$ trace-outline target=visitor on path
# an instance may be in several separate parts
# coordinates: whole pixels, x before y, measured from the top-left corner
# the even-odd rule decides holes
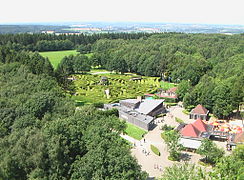
[[[145,137],[144,139],[144,144],[145,142]]]

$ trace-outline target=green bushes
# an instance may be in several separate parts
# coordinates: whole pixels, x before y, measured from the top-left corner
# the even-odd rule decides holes
[[[189,115],[191,113],[187,110],[185,108],[182,112],[187,115]]]
[[[164,131],[169,131],[174,129],[174,127],[166,124],[165,124],[160,128]],[[162,136],[162,135],[161,134],[161,136]]]
[[[109,85],[102,85],[99,83],[102,75],[92,75],[86,74],[88,75],[74,75],[75,79],[74,83],[77,95],[74,99],[84,102],[85,104],[104,103],[111,103],[116,102],[122,99],[132,98],[136,98],[138,96],[142,96],[146,93],[150,93],[157,90],[159,85],[158,78],[156,77],[143,77],[143,79],[139,81],[132,81],[130,80],[133,75],[131,75],[105,74],[109,81]],[[105,89],[109,89],[109,99],[105,94]]]
[[[114,115],[118,117],[119,115],[118,109],[114,108],[104,111],[103,110],[101,114],[106,115],[104,116],[109,116]]]
[[[176,106],[178,104],[176,103],[169,103],[165,102],[166,105],[171,107],[172,106]]]
[[[154,153],[159,156],[160,156],[160,152],[158,148],[153,145],[150,145],[150,147],[153,153]]]
[[[97,108],[103,108],[104,106],[104,104],[100,102],[96,102],[98,103],[94,103],[93,106]]]
[[[180,136],[177,131],[172,130],[168,130],[170,131],[164,131],[161,135],[161,136],[164,140],[167,146],[168,150],[170,154],[168,158],[170,160],[175,161],[179,161],[180,159],[181,151],[183,148],[183,147],[180,143],[179,145],[179,140]]]
[[[176,122],[180,123],[184,123],[184,121],[182,119],[175,117]]]
[[[164,100],[165,98],[165,102],[170,103],[176,103],[176,99],[172,98],[163,97]]]
[[[162,117],[166,116],[166,113],[161,113],[163,114],[156,115],[156,118]]]

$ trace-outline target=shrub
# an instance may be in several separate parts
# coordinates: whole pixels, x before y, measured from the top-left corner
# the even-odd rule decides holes
[[[109,110],[103,111],[102,110],[102,114],[106,116],[109,116],[114,115],[118,117],[119,115],[118,109],[114,108]]]
[[[151,150],[157,155],[160,156],[160,152],[158,148],[153,145],[150,145]]]
[[[164,113],[157,115],[156,118],[162,117],[166,116],[166,113]]]
[[[191,113],[187,110],[185,108],[182,112],[187,115],[189,115]]]
[[[166,124],[164,125],[163,125],[161,129],[164,131],[169,131],[174,129],[174,127]]]
[[[176,99],[172,98],[168,98],[164,97],[162,98],[165,99],[165,102],[170,103],[176,103]]]
[[[93,103],[93,106],[97,108],[103,108],[104,106],[104,104],[100,102],[96,102],[98,103]]]
[[[177,105],[177,103],[170,103],[166,102],[165,104],[168,106],[171,106],[169,107]]]
[[[184,123],[184,121],[182,119],[175,117],[176,122],[180,123]]]

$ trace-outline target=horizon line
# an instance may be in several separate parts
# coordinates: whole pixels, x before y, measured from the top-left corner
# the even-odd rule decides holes
[[[62,25],[68,24],[87,23],[109,23],[114,24],[112,23],[124,24],[128,23],[129,24],[137,23],[138,24],[174,24],[191,25],[216,25],[233,26],[244,26],[244,24],[228,24],[214,23],[210,23],[192,22],[161,22],[139,21],[49,21],[41,21],[37,22],[32,21],[34,22],[7,22],[1,23],[0,21],[0,25],[45,25],[49,24],[49,25],[53,24],[53,25],[57,24]]]

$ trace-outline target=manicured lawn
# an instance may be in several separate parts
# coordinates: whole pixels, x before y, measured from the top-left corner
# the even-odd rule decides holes
[[[56,69],[61,60],[66,56],[78,54],[78,53],[80,53],[75,50],[69,50],[65,51],[54,51],[44,52],[40,52],[40,56],[41,55],[44,57],[48,57],[50,61],[54,68],[55,69]]]
[[[127,125],[127,127],[125,131],[127,135],[134,138],[138,140],[141,140],[143,135],[144,135],[148,132],[132,124],[128,123],[126,123]]]
[[[150,145],[151,150],[157,155],[160,156],[160,152],[158,148],[153,145]]]

